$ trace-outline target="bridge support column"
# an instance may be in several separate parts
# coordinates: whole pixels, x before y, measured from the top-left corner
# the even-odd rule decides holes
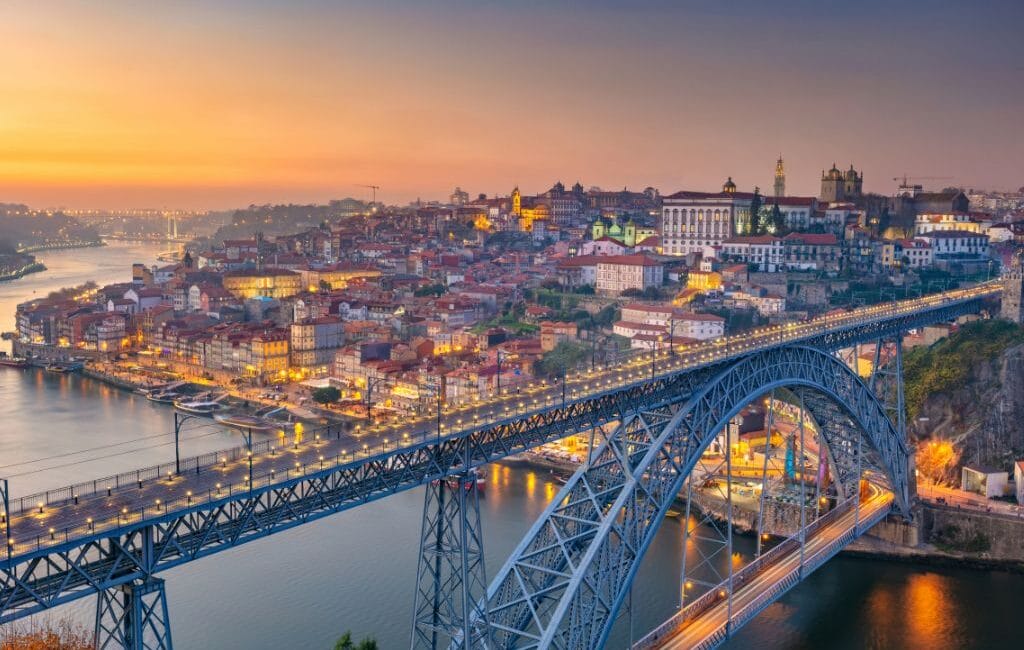
[[[117,586],[100,592],[98,596],[95,631],[95,650],[173,650],[164,584],[164,580],[151,577],[145,580]]]
[[[876,344],[873,367],[869,387],[883,406],[886,413],[895,427],[901,441],[907,442],[906,418],[903,376],[903,338],[901,334],[887,339],[879,339]],[[916,493],[916,479],[913,472],[913,455],[911,455],[907,467],[903,468],[905,473],[904,483],[907,487],[907,498]],[[892,348],[892,356],[887,359],[881,355],[884,348]]]
[[[455,647],[467,649],[488,648],[489,627],[486,606],[487,581],[483,551],[483,540],[479,509],[479,491],[474,473],[461,473],[427,486],[423,513],[411,647],[415,650]]]

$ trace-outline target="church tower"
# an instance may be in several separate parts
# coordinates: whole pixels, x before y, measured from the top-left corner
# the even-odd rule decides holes
[[[1004,289],[1001,302],[1000,317],[1019,324],[1024,324],[1024,304],[1022,304],[1022,294],[1024,294],[1024,271],[1019,254],[1015,254],[1011,266],[1003,276]]]
[[[780,154],[780,156],[777,161],[775,169],[774,194],[775,198],[781,198],[785,196],[785,175],[783,159]]]
[[[512,203],[512,211],[513,215],[517,216],[521,215],[522,208],[521,201],[521,194],[517,185],[513,190],[511,195]]]
[[[625,225],[622,243],[627,247],[631,248],[636,245],[636,225],[631,216]]]

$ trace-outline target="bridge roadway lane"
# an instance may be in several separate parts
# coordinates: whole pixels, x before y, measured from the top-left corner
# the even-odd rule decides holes
[[[655,647],[661,650],[689,650],[699,646],[725,627],[729,612],[727,602],[723,600],[683,627],[673,636],[667,638]],[[798,570],[801,558],[798,546],[794,551],[782,557],[746,584],[735,591],[732,601],[732,612],[734,620],[762,594]],[[804,557],[807,562],[853,528],[857,517],[855,510],[850,510],[817,531],[805,542]],[[872,496],[861,504],[860,520],[869,520],[872,515],[890,507],[893,499],[892,494],[872,486],[874,490]]]
[[[180,508],[247,491],[248,464],[243,453],[241,459],[166,479],[143,481],[141,488],[132,486],[115,489],[109,497],[101,487],[101,495],[81,495],[78,504],[46,506],[39,513],[34,495],[22,511],[12,500],[11,535],[13,557],[33,550],[164,514],[167,508]],[[675,347],[675,355],[665,351],[640,354],[620,364],[572,375],[565,379],[565,401],[572,402],[609,390],[648,381],[652,375],[663,376],[783,343],[799,342],[840,326],[880,321],[922,309],[940,306],[949,301],[998,294],[1000,284],[990,283],[967,289],[867,307],[797,323],[760,328],[701,343]],[[334,465],[340,466],[436,437],[437,433],[436,413],[397,419],[393,423],[362,428],[318,441],[310,431],[299,445],[287,444],[274,451],[253,456],[253,476],[260,476],[274,470],[274,475],[254,482],[255,487],[296,477],[295,472],[314,471]],[[528,415],[562,404],[561,383],[538,381],[525,386],[515,393],[442,409],[441,434],[447,437],[489,422]]]

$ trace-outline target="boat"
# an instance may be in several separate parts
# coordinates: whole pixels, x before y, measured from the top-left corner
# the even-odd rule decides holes
[[[180,394],[174,391],[158,391],[154,392],[151,392],[146,395],[147,400],[158,403],[173,404],[182,396]]]
[[[28,367],[28,362],[26,359],[18,357],[9,357],[5,356],[0,358],[0,366],[23,369]]]
[[[80,370],[84,367],[84,363],[77,361],[69,361],[65,362],[53,362],[45,366],[46,371],[59,373],[68,373]]]
[[[682,514],[678,511],[673,509],[669,509],[666,514],[666,517],[671,518],[677,518]]]
[[[561,485],[568,483],[570,477],[566,475],[552,472],[552,474],[554,481]]]
[[[468,476],[461,480],[464,489],[468,491],[474,488],[481,494],[485,492],[486,488],[486,480],[482,471],[477,468],[473,468],[468,472]],[[450,476],[446,479],[449,489],[457,489],[460,482],[460,477],[456,476]]]
[[[278,429],[279,425],[273,421],[263,418],[255,416],[240,414],[233,415],[229,414],[214,414],[213,417],[217,422],[227,426],[245,431],[264,432],[272,431]]]
[[[186,414],[209,417],[228,408],[228,407],[219,401],[223,396],[209,400],[199,400],[193,399],[189,401],[179,400],[174,401],[174,405],[176,409]]]

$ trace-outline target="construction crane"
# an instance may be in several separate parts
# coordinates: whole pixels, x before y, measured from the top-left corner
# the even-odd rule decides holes
[[[376,203],[376,190],[381,189],[380,186],[368,184],[357,184],[357,186],[367,188],[372,188],[372,203]]]

